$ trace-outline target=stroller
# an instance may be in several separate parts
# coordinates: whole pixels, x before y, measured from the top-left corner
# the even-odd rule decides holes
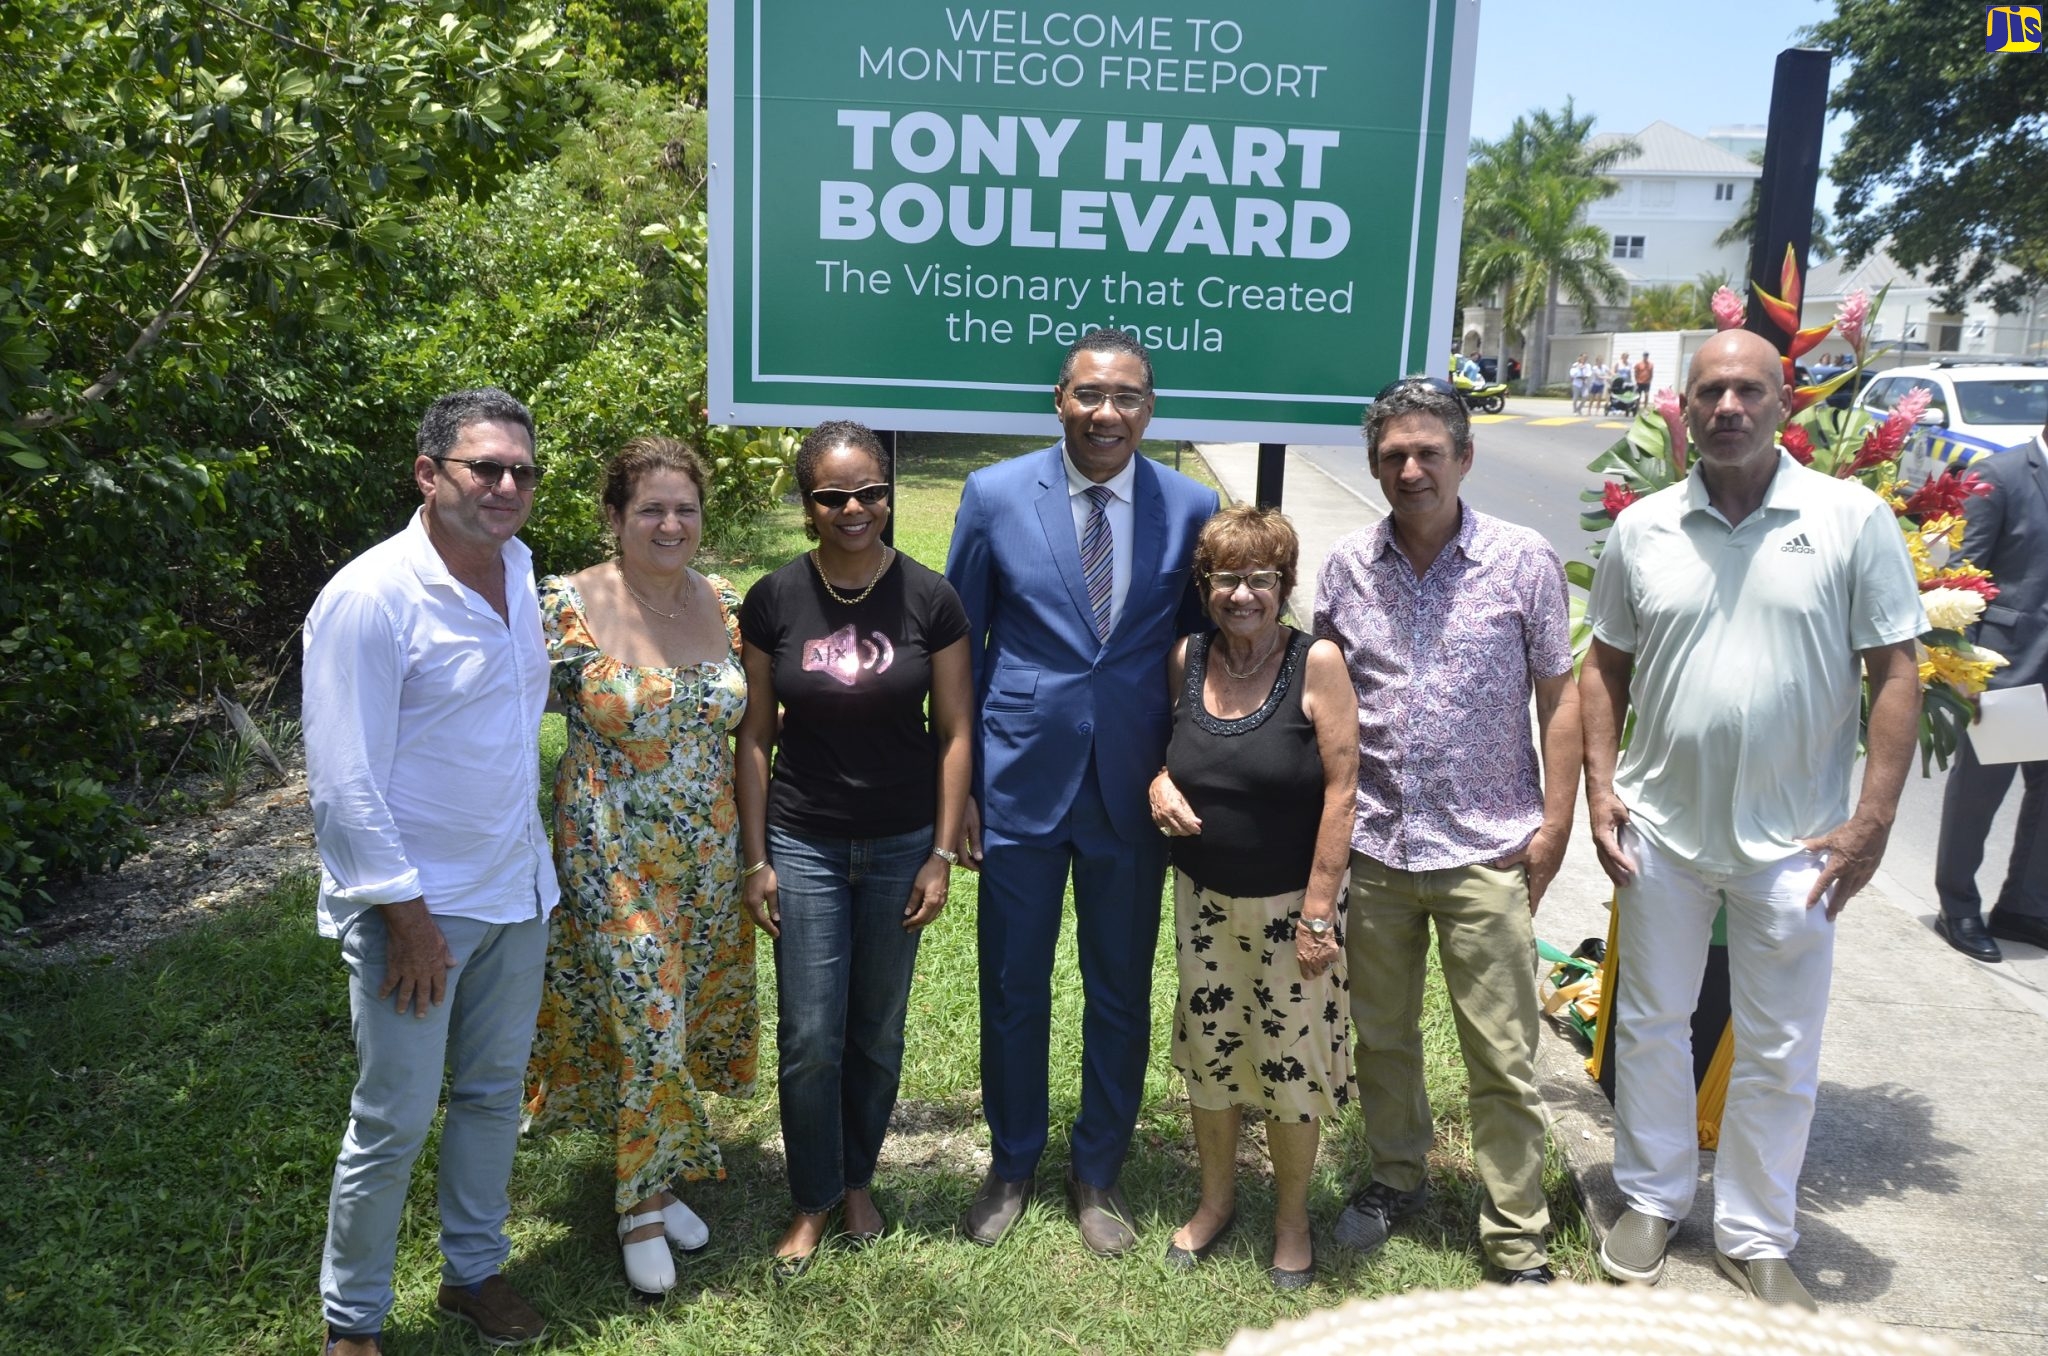
[[[1617,373],[1611,381],[1608,390],[1605,410],[1606,414],[1633,418],[1638,408],[1640,396],[1629,379]]]

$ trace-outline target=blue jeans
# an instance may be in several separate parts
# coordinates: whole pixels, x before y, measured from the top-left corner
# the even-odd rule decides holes
[[[931,827],[889,837],[861,839],[798,836],[771,825],[766,847],[777,878],[781,936],[776,941],[780,1115],[792,1197],[798,1211],[815,1214],[836,1206],[848,1189],[865,1189],[870,1183],[897,1096],[904,1046],[904,1022],[920,934],[902,928],[913,880],[932,853]]]
[[[342,955],[347,968],[359,1074],[333,1178],[321,1280],[324,1317],[334,1332],[377,1333],[393,1301],[392,1276],[399,1226],[413,1165],[427,1137],[447,1078],[447,1101],[438,1158],[443,1279],[453,1285],[473,1285],[499,1272],[510,1252],[504,1229],[525,1070],[541,995],[548,926],[539,916],[511,925],[451,917],[434,918],[458,965],[447,973],[446,997],[423,1018],[397,1012],[394,997],[379,998],[389,934],[380,911],[369,907],[343,926]]]

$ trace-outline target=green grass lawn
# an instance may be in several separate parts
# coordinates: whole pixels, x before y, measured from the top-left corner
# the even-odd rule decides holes
[[[1281,1299],[1266,1281],[1271,1193],[1255,1128],[1241,1147],[1241,1228],[1219,1256],[1192,1276],[1166,1272],[1159,1258],[1196,1198],[1195,1160],[1182,1088],[1168,1061],[1165,1033],[1175,991],[1168,910],[1154,971],[1155,1042],[1138,1130],[1123,1181],[1144,1237],[1135,1255],[1103,1262],[1083,1250],[1058,1198],[1067,1125],[1077,1109],[1080,1001],[1070,928],[1055,977],[1052,1144],[1040,1172],[1041,1200],[998,1250],[979,1249],[952,1232],[988,1160],[979,1116],[973,877],[959,874],[948,911],[927,933],[912,996],[903,1095],[876,1193],[896,1232],[866,1252],[832,1251],[795,1284],[775,1285],[766,1258],[789,1213],[773,1091],[773,1039],[764,1041],[762,1092],[752,1101],[713,1103],[729,1177],[687,1193],[714,1233],[709,1251],[679,1263],[683,1282],[664,1304],[644,1307],[626,1293],[612,1232],[610,1161],[596,1136],[566,1133],[524,1143],[514,1173],[510,1279],[553,1319],[548,1350],[579,1353],[1174,1352],[1223,1345],[1233,1332],[1356,1296],[1480,1282],[1463,1076],[1440,984],[1432,988],[1424,1031],[1438,1131],[1431,1208],[1364,1263],[1330,1245],[1326,1229],[1367,1160],[1355,1111],[1328,1126],[1313,1195],[1322,1281],[1306,1294]],[[133,966],[87,965],[38,973],[0,971],[0,1005],[20,1044],[0,1044],[0,1351],[12,1356],[179,1352],[314,1353],[321,1328],[316,1290],[328,1182],[354,1071],[338,948],[314,935],[312,883],[296,879],[263,900],[161,945]],[[1033,446],[1035,439],[904,437],[897,544],[932,566],[941,565],[961,478],[977,464]],[[396,1355],[482,1351],[469,1328],[433,1312],[438,1273],[430,1139],[402,1231],[387,1349]],[[705,564],[744,586],[804,547],[792,508]],[[1593,1279],[1583,1220],[1554,1153],[1546,1179],[1554,1218],[1553,1259],[1570,1276]],[[774,1029],[772,966],[762,950],[763,1030]],[[560,721],[551,719],[543,756],[560,755]]]

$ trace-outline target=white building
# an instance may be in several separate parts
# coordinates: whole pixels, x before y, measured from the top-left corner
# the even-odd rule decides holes
[[[1615,192],[1587,206],[1586,219],[1606,234],[1610,259],[1633,293],[1652,286],[1694,283],[1703,273],[1724,273],[1739,283],[1747,275],[1749,242],[1716,245],[1715,239],[1743,213],[1762,168],[1726,146],[1749,147],[1751,127],[1716,128],[1713,135],[1725,144],[1693,135],[1660,120],[1633,135],[1641,150],[1607,171],[1617,186]],[[1554,337],[1629,329],[1629,307],[1625,301],[1597,309],[1588,325],[1574,306],[1560,305]],[[1467,307],[1460,333],[1465,348],[1491,353],[1503,348],[1498,305]],[[1621,134],[1603,133],[1589,139],[1595,150],[1621,139]]]
[[[1587,207],[1587,219],[1610,237],[1610,259],[1635,291],[1650,286],[1693,282],[1704,272],[1724,272],[1739,279],[1747,272],[1748,242],[1717,245],[1714,240],[1742,214],[1762,169],[1744,157],[1659,120],[1634,135],[1642,150],[1609,170],[1617,191]],[[1596,150],[1621,138],[1610,133],[1590,138]]]
[[[2016,314],[2000,315],[1972,296],[1959,311],[1942,307],[1935,288],[1906,270],[1881,249],[1859,263],[1850,266],[1843,257],[1813,265],[1807,279],[1804,312],[1805,323],[1816,326],[1831,317],[1843,297],[1860,288],[1874,298],[1890,287],[1870,335],[1875,347],[1890,346],[1893,351],[1879,366],[1925,361],[1930,355],[2039,357],[2048,352],[2048,292],[2029,296]]]

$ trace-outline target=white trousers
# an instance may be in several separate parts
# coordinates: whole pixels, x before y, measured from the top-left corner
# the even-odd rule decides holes
[[[1618,891],[1620,964],[1616,1000],[1616,1137],[1614,1175],[1628,1206],[1670,1221],[1683,1220],[1692,1206],[1698,1175],[1697,1103],[1690,1032],[1716,912],[1726,904],[1734,1054],[1715,1164],[1715,1242],[1722,1253],[1743,1260],[1788,1256],[1797,1242],[1796,1197],[1816,1096],[1821,1039],[1830,985],[1835,929],[1822,904],[1808,909],[1805,901],[1822,867],[1821,856],[1803,852],[1747,874],[1701,872],[1626,829],[1623,834],[1639,868],[1635,883]]]

